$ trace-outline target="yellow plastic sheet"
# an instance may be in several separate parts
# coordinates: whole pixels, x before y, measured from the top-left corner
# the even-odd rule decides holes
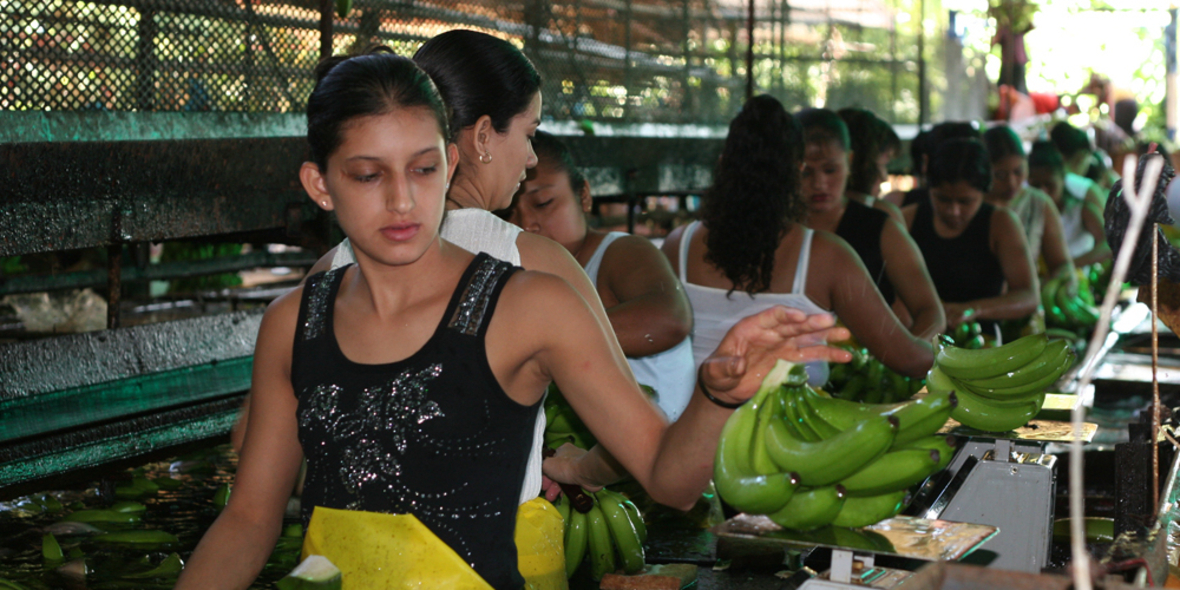
[[[332,509],[316,506],[304,539],[303,557],[322,554],[342,571],[344,590],[378,589],[405,590],[444,588],[459,590],[491,590],[490,586],[460,557],[412,514],[399,515]],[[566,590],[567,583],[564,572],[563,523],[558,511],[541,497],[519,506],[515,534],[518,551],[518,565],[529,590]]]
[[[543,498],[537,498],[520,506],[518,510],[515,533],[519,570],[526,579],[526,590],[566,590],[568,585],[565,573],[564,542],[564,523],[557,509]]]

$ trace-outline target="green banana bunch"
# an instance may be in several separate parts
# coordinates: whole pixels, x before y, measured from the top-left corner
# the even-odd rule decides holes
[[[771,393],[778,391],[787,381],[793,365],[781,359],[764,379],[763,383],[756,395],[732,413],[724,426],[719,440],[714,463],[714,482],[718,492],[723,499],[737,510],[754,514],[765,514],[778,511],[787,503],[799,485],[797,476],[791,473],[759,473],[753,466],[753,449],[755,445],[763,447],[763,441],[754,437],[762,407],[777,401]]]
[[[824,397],[817,392],[804,391],[803,406],[814,413],[817,419],[812,422],[825,424],[840,431],[851,429],[859,422],[878,416],[895,416],[898,420],[898,430],[892,448],[896,448],[923,437],[934,434],[945,424],[957,402],[957,397],[951,390],[933,392],[918,400],[889,405],[869,405]]]
[[[833,364],[830,370],[828,383],[824,387],[825,391],[830,391],[836,398],[852,401],[862,401],[868,403],[892,403],[909,399],[923,387],[923,380],[913,379],[894,372],[872,356],[866,349],[856,349],[848,345],[839,346],[855,355],[853,362],[845,364]]]
[[[1089,330],[1095,326],[1099,318],[1093,297],[1088,286],[1088,279],[1079,280],[1079,284],[1076,290],[1067,278],[1059,276],[1048,279],[1042,286],[1041,301],[1046,313],[1046,324],[1052,327]]]
[[[809,486],[823,486],[835,483],[854,473],[886,452],[894,440],[897,429],[897,419],[893,417],[879,417],[861,422],[854,428],[842,432],[830,438],[816,442],[805,442],[791,435],[783,421],[773,421],[768,429],[765,447],[774,463],[783,471],[797,473],[801,484]]]
[[[551,384],[545,399],[544,408],[546,417],[545,442],[546,447],[554,449],[566,443],[570,443],[583,449],[589,449],[597,443],[596,439],[566,400],[555,384]]]
[[[770,519],[784,528],[805,531],[812,530],[832,524],[841,511],[845,500],[845,490],[839,485],[799,490],[779,511],[769,514]]]
[[[1043,402],[1045,388],[1053,384],[1073,364],[1076,355],[1065,340],[1049,340],[1044,334],[1027,336],[999,347],[985,350],[968,350],[947,346],[941,348],[927,377],[927,388],[933,393],[955,391],[960,401],[951,414],[954,419],[967,426],[985,431],[1002,432],[1023,426],[1038,413]]]
[[[646,540],[646,526],[637,508],[626,497],[611,490],[604,489],[591,495],[595,501],[589,512],[583,513],[573,507],[566,497],[561,497],[555,504],[565,523],[564,534],[566,569],[567,578],[572,578],[589,555],[590,575],[597,581],[606,573],[614,572],[621,563],[624,573],[633,574],[643,570],[645,558],[643,544]]]

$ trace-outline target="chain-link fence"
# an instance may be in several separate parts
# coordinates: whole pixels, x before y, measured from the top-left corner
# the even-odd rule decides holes
[[[903,0],[754,0],[754,27],[749,28],[748,0],[574,0],[560,5],[541,0],[357,0],[346,18],[333,17],[331,46],[338,54],[381,42],[410,55],[423,40],[454,27],[474,28],[509,39],[524,49],[544,75],[547,119],[718,125],[729,120],[745,99],[748,64],[752,64],[756,90],[779,96],[788,105],[864,106],[895,122],[917,122],[921,107],[920,72],[939,62],[936,56],[919,59],[922,16],[911,18],[920,3]],[[312,85],[311,71],[320,54],[321,4],[319,0],[8,0],[0,3],[0,46],[5,64],[0,74],[0,110],[66,110],[300,112]],[[752,29],[755,51],[747,54]]]

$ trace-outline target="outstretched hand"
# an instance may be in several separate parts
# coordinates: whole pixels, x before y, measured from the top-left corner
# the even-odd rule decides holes
[[[827,345],[827,342],[836,342],[849,339],[851,333],[845,328],[835,326],[835,318],[828,314],[808,315],[798,309],[776,306],[757,314],[744,318],[730,329],[717,348],[701,365],[701,379],[711,394],[726,401],[740,402],[750,398],[757,392],[765,376],[779,359],[800,363],[815,361],[849,362],[852,356],[848,351]]]

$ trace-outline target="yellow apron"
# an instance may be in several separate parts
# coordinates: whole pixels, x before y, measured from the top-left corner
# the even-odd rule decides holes
[[[389,589],[405,590],[429,588],[445,588],[459,590],[491,590],[490,586],[460,557],[412,514],[399,515],[332,509],[316,506],[304,539],[302,557],[322,554],[342,571],[344,589]],[[518,509],[515,534],[519,570],[525,579],[527,590],[564,590],[568,587],[564,570],[563,523],[557,510],[541,497],[521,505]]]

